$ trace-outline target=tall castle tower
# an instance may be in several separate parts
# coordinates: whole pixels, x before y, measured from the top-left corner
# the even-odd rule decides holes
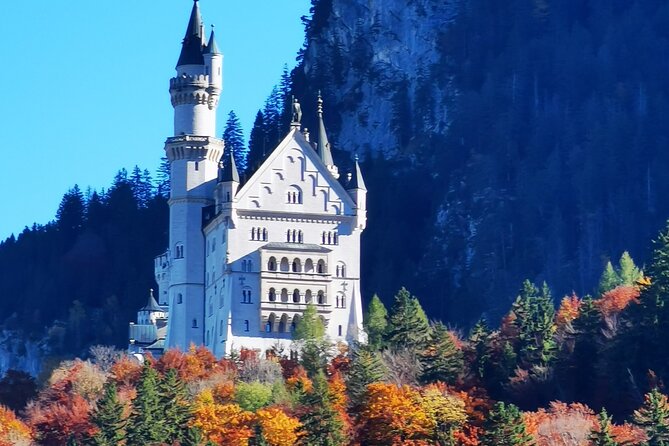
[[[169,247],[170,275],[168,294],[170,313],[170,321],[167,337],[167,346],[187,349],[191,342],[198,344],[203,343],[205,243],[202,227],[203,208],[212,205],[219,164],[224,148],[222,140],[216,138],[216,113],[220,94],[222,90],[222,71],[223,57],[217,46],[213,29],[207,42],[197,0],[195,0],[177,64],[175,77],[170,80],[171,101],[174,108],[174,135],[167,138],[165,149],[171,168],[171,178]]]

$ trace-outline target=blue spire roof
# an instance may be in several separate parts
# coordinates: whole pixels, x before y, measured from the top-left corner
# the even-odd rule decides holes
[[[212,29],[208,43],[205,49],[205,54],[221,54],[221,52],[219,48],[215,39],[215,33],[212,24]]]
[[[203,50],[203,25],[202,18],[200,13],[198,1],[195,0],[192,10],[186,33],[183,41],[181,53],[177,65],[177,67],[185,65],[204,65]]]

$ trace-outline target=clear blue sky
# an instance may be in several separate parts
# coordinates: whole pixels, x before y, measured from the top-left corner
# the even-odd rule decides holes
[[[2,134],[0,168],[0,240],[36,222],[43,224],[53,219],[62,195],[75,184],[98,189],[109,186],[117,170],[138,165],[154,172],[163,153],[163,142],[172,132],[172,112],[167,85],[173,74],[192,5],[190,0],[139,1],[135,0],[62,2],[50,0],[0,1],[0,82],[3,92],[0,102],[0,130]],[[295,57],[303,42],[303,30],[300,17],[309,13],[310,0],[201,0],[200,5],[206,26],[215,23],[218,43],[224,55],[224,89],[218,114],[219,135],[231,108],[240,116],[247,137],[256,113],[280,77],[284,65],[295,66]]]

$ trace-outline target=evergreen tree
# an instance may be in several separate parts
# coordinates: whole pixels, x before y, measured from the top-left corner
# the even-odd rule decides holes
[[[493,351],[490,341],[491,334],[490,330],[484,320],[479,320],[474,326],[470,332],[469,339],[469,343],[473,348],[475,356],[475,361],[473,365],[474,371],[479,379],[485,380],[488,377]]]
[[[250,135],[247,162],[247,169],[253,171],[257,169],[265,158],[270,149],[269,142],[265,129],[265,119],[262,111],[258,110]]]
[[[521,414],[518,408],[512,404],[506,405],[502,402],[498,402],[488,416],[484,425],[485,432],[481,438],[481,445],[486,446],[530,446],[534,444],[532,437],[528,434]]]
[[[175,369],[170,369],[159,383],[160,401],[160,406],[162,410],[162,419],[164,422],[166,440],[170,445],[176,441],[183,441],[186,434],[188,421],[191,419],[191,408],[188,402],[188,392],[185,384],[179,377]]]
[[[345,427],[341,416],[334,407],[334,400],[323,372],[319,371],[314,377],[313,382],[313,390],[305,395],[302,402],[305,411],[299,420],[302,424],[301,431],[303,435],[300,440],[300,444],[306,446],[342,446],[348,443]]]
[[[614,440],[612,433],[612,429],[611,417],[607,413],[605,409],[603,409],[598,416],[598,424],[600,425],[592,430],[589,438],[591,446],[617,446],[620,444]]]
[[[181,442],[181,446],[202,446],[204,443],[204,437],[200,429],[196,427],[189,427],[186,431],[183,439]]]
[[[292,118],[292,79],[286,63],[284,65],[279,86],[279,90],[281,101],[281,111],[279,121],[282,134],[288,132]]]
[[[427,383],[438,381],[454,384],[464,367],[464,360],[462,350],[458,348],[454,341],[453,337],[442,323],[438,322],[432,326],[432,341],[427,349],[421,357],[423,366],[422,380]]]
[[[360,346],[352,351],[352,358],[347,376],[347,388],[351,400],[356,404],[362,403],[362,398],[366,391],[369,384],[381,381],[385,378],[387,371],[386,367],[378,351],[369,346]]]
[[[265,133],[269,146],[268,150],[270,151],[274,149],[284,136],[281,126],[282,97],[279,88],[275,85],[270,94],[266,100],[263,108],[264,126]]]
[[[244,144],[243,133],[240,122],[234,111],[230,110],[223,134],[223,139],[225,143],[226,154],[232,152],[236,166],[240,174],[243,174],[247,168],[247,162],[248,150]],[[227,158],[224,162],[227,162]]]
[[[520,365],[528,369],[535,365],[544,366],[548,365],[556,358],[557,346],[554,336],[556,328],[554,320],[555,310],[549,289],[544,282],[541,291],[530,282],[525,280],[520,293],[512,307],[512,311],[515,316],[514,324],[518,331],[518,354]]]
[[[600,295],[601,295],[615,288],[621,284],[622,280],[618,273],[614,269],[612,263],[608,261],[603,272],[599,282],[599,291]]]
[[[127,443],[134,445],[150,445],[159,444],[165,440],[165,428],[160,405],[160,397],[158,381],[158,374],[147,360],[144,365],[139,383],[137,386],[137,395],[132,403],[132,411],[128,420],[127,435]]]
[[[121,443],[124,437],[124,431],[125,423],[123,419],[123,406],[118,399],[116,384],[110,381],[104,385],[103,391],[103,395],[97,403],[97,406],[91,416],[92,422],[99,428],[99,432],[94,436],[91,442],[92,446],[115,446]]]
[[[388,325],[388,313],[386,308],[376,293],[370,301],[367,312],[364,319],[364,327],[368,337],[368,344],[373,348],[378,350],[382,348]]]
[[[588,402],[592,396],[599,373],[598,365],[599,355],[599,347],[601,340],[602,320],[601,313],[592,297],[588,296],[582,301],[578,317],[573,322],[574,336],[574,346],[569,361],[574,367],[564,367],[565,370],[571,370],[574,374],[567,379],[575,385],[574,394],[581,397]]]
[[[387,339],[390,345],[395,348],[405,347],[422,351],[425,347],[430,339],[431,334],[427,317],[416,297],[412,297],[406,289],[402,287],[395,297],[395,301],[391,311]]]
[[[641,408],[634,412],[633,419],[634,423],[644,430],[648,439],[646,444],[649,446],[665,446],[669,445],[669,404],[666,397],[656,388],[649,393],[645,395],[644,402]]]
[[[643,272],[636,266],[633,260],[626,250],[622,255],[619,262],[619,276],[622,284],[629,286],[635,286],[639,280],[641,280],[643,276]]]
[[[80,232],[84,225],[86,208],[83,194],[77,184],[63,196],[56,215],[58,231],[63,235],[63,239],[66,243],[70,243]]]
[[[297,324],[292,337],[301,344],[300,359],[301,363],[310,376],[314,376],[323,370],[327,362],[327,352],[330,345],[325,338],[325,327],[323,321],[318,314],[315,304],[310,303],[305,310],[302,317]]]

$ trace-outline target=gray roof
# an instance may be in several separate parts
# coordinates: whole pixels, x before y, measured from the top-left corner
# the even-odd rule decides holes
[[[358,161],[356,159],[355,164],[355,169],[353,173],[352,177],[348,184],[346,185],[346,189],[349,190],[356,189],[367,190],[361,171]]]
[[[270,250],[310,252],[327,253],[331,252],[331,250],[322,246],[314,244],[294,243],[277,242],[273,242],[265,245],[260,249]]]
[[[239,183],[240,179],[238,171],[235,163],[233,154],[231,149],[227,152],[229,152],[229,157],[227,161],[219,171],[219,182],[228,182],[233,181]]]
[[[330,144],[328,139],[324,123],[323,116],[323,100],[319,93],[318,102],[319,133],[318,148],[318,152],[320,157],[326,166],[333,166],[334,164],[333,157],[332,157]]]
[[[197,0],[195,0],[191,14],[187,30],[183,41],[181,53],[177,65],[177,67],[185,65],[204,65],[203,50],[202,20]]]
[[[213,28],[207,45],[205,49],[205,54],[221,54],[221,52],[219,48],[215,39],[215,34]]]
[[[150,290],[148,301],[146,306],[142,307],[140,311],[162,312],[166,311],[161,307],[158,304],[153,295],[153,290]]]

